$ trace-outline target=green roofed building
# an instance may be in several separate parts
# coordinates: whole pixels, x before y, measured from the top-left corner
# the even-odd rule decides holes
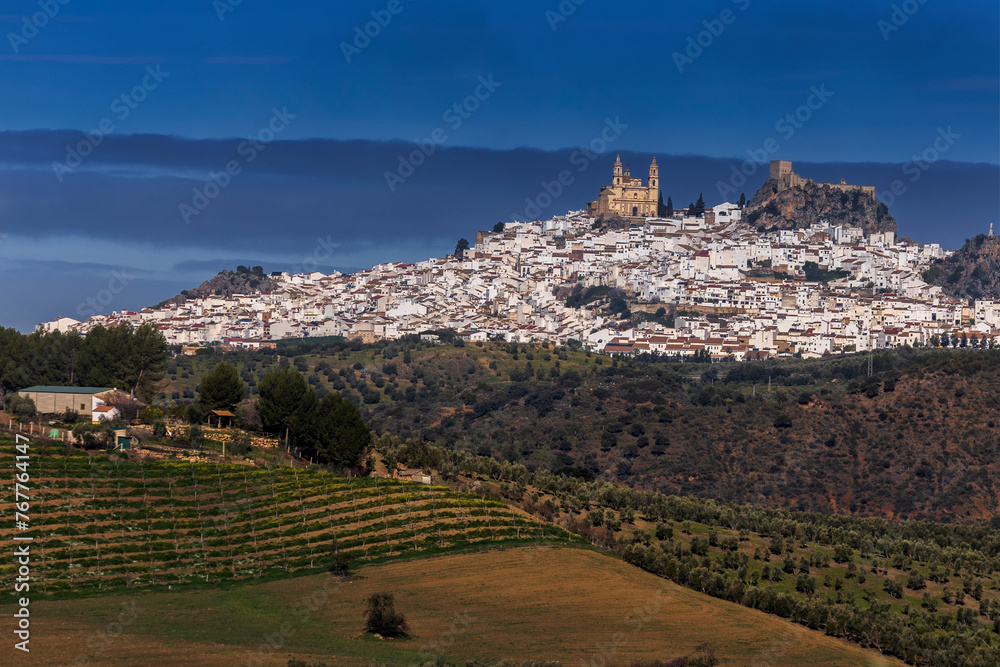
[[[116,391],[110,388],[86,387],[34,386],[18,391],[20,396],[32,399],[39,413],[48,414],[63,414],[67,409],[76,411],[83,417],[92,418],[94,409],[105,404],[104,396]]]

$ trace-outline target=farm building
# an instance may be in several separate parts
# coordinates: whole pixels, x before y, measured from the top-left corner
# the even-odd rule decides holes
[[[418,469],[405,469],[398,473],[399,478],[426,484],[431,484],[431,476]]]
[[[79,413],[81,417],[94,419],[94,409],[106,404],[105,398],[116,390],[108,388],[84,387],[34,386],[17,392],[20,396],[32,399],[38,412],[45,414],[58,414],[63,413],[67,410],[73,410]]]
[[[92,421],[96,424],[102,421],[108,420],[109,421],[113,420],[120,416],[120,412],[115,407],[108,405],[99,405],[93,409]]]

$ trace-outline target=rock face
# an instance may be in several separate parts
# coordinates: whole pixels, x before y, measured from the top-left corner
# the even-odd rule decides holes
[[[845,192],[832,188],[825,184],[806,183],[781,189],[777,180],[772,178],[767,180],[748,203],[746,219],[747,223],[760,229],[791,229],[804,228],[823,221],[831,225],[852,226],[860,228],[867,234],[896,230],[896,221],[889,213],[887,207],[859,189]]]
[[[230,271],[222,271],[214,277],[205,281],[197,288],[190,290],[185,290],[179,295],[158,304],[158,307],[169,303],[182,304],[189,298],[202,298],[213,295],[217,296],[230,297],[234,294],[242,294],[271,291],[278,287],[278,283],[266,275],[253,272],[240,270],[236,272]]]
[[[970,299],[1000,299],[1000,237],[983,235],[967,240],[963,247],[944,260],[937,260],[924,275],[924,280],[930,284],[940,285],[946,293],[957,298]]]

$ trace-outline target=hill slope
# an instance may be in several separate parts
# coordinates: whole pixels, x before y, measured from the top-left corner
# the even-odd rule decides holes
[[[901,663],[767,615],[687,590],[606,556],[589,551],[560,548],[527,548],[454,555],[366,567],[350,583],[338,584],[327,575],[302,577],[284,581],[194,592],[172,592],[35,603],[39,636],[61,637],[61,641],[40,643],[37,658],[48,664],[69,662],[85,652],[86,640],[116,618],[120,608],[137,610],[121,637],[112,637],[103,645],[99,662],[122,664],[137,660],[166,665],[212,665],[259,659],[261,664],[282,665],[289,655],[339,665],[406,664],[435,659],[556,660],[563,664],[628,664],[633,660],[669,659],[694,654],[699,644],[709,641],[726,664],[809,665],[896,665]],[[376,591],[392,592],[411,626],[412,640],[391,642],[357,639],[365,597]],[[269,647],[267,640],[287,621],[289,631]],[[292,609],[309,609],[307,618]]]
[[[672,493],[808,510],[948,521],[983,521],[1000,515],[1000,440],[994,406],[1000,387],[1000,352],[985,350],[898,350],[874,356],[876,377],[867,380],[867,355],[745,364],[717,364],[620,362],[574,350],[516,345],[407,345],[399,342],[367,346],[347,344],[282,350],[322,390],[338,390],[360,405],[373,429],[406,438],[419,437],[441,446],[552,469],[574,466],[600,478]],[[200,377],[219,357],[176,359],[168,391],[192,392]],[[228,355],[252,384],[280,363],[274,353]]]
[[[34,550],[33,588],[38,596],[60,596],[185,584],[204,584],[279,577],[324,570],[333,563],[333,544],[357,563],[385,557],[406,557],[484,544],[568,539],[568,534],[500,503],[465,494],[457,494],[444,487],[372,478],[345,478],[316,470],[270,469],[220,464],[117,462],[101,456],[61,455],[62,445],[37,442],[31,446],[32,524],[45,534]],[[0,564],[0,579],[11,579],[18,567],[13,560]],[[12,439],[2,436],[0,450],[12,459]],[[0,537],[10,539],[14,526],[0,528]],[[10,498],[0,508],[13,513]]]
[[[777,181],[769,178],[748,202],[746,220],[751,225],[767,229],[800,229],[822,222],[837,225],[859,227],[867,234],[879,231],[895,231],[897,222],[889,213],[887,207],[873,198],[858,191],[847,193],[813,183],[809,183],[784,189],[779,189]]]
[[[980,234],[966,241],[962,247],[946,259],[936,261],[923,277],[928,283],[940,285],[947,294],[960,298],[971,299],[1000,299],[1000,237]]]
[[[205,281],[197,288],[190,290],[185,290],[177,296],[159,303],[156,308],[169,303],[182,304],[189,298],[205,298],[211,296],[230,297],[234,294],[247,294],[270,291],[277,288],[278,282],[263,273],[261,267],[254,267],[252,270],[240,265],[236,271],[222,271],[212,278]]]

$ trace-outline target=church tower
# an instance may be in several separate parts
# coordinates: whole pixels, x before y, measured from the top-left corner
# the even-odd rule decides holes
[[[622,182],[623,167],[620,158],[620,154],[616,157],[616,161],[614,165],[614,180],[613,182],[615,186],[620,186]]]
[[[650,192],[658,194],[659,187],[658,182],[658,166],[654,155],[649,170],[649,179],[648,183]]]

